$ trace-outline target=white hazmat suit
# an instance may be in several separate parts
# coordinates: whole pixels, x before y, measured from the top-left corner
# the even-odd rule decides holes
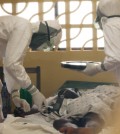
[[[106,55],[104,60],[103,62],[99,64],[93,63],[88,63],[87,67],[82,72],[88,75],[92,75],[90,76],[97,74],[98,72],[107,71],[113,71],[115,74],[117,78],[119,84],[120,86],[120,0],[100,0],[98,5],[97,14],[97,18],[99,22],[98,23],[100,24],[100,28],[102,28],[104,36],[105,49],[104,47],[105,55]]]
[[[33,104],[37,105],[39,111],[41,108],[42,104],[46,104],[46,100],[43,94],[39,92],[37,88],[33,85],[30,79],[23,66],[23,60],[26,53],[29,47],[29,46],[35,50],[47,49],[51,50],[51,47],[56,46],[59,44],[61,37],[61,28],[58,22],[59,21],[54,20],[50,21],[45,21],[45,25],[43,20],[43,22],[38,22],[33,24],[28,21],[28,20],[15,16],[4,16],[0,17],[0,55],[3,59],[3,64],[5,79],[8,91],[12,94],[13,101],[16,106],[18,107],[22,107],[25,112],[29,111],[30,107],[28,103],[24,100],[19,98],[19,88],[23,88],[29,91],[32,96],[33,102]],[[52,27],[55,31],[59,30],[59,32],[55,33],[54,36],[50,36],[53,35],[54,31],[51,32]],[[37,39],[33,37],[34,34],[37,34]],[[46,40],[43,39],[46,37]]]

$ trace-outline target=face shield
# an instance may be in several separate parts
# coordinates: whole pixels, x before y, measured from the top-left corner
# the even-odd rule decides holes
[[[58,45],[60,42],[62,34],[62,30],[60,25],[57,20],[48,20],[50,21],[45,21],[41,22],[40,21],[39,30],[38,32],[33,34],[30,45],[30,48],[33,48],[31,49],[36,51],[39,50],[48,51],[53,50],[54,47],[58,46]]]

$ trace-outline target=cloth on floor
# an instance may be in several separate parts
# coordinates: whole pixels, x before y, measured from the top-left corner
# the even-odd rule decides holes
[[[59,134],[59,132],[54,129],[52,125],[53,121],[56,119],[64,118],[68,118],[73,116],[80,117],[84,116],[87,112],[94,112],[100,115],[100,116],[104,121],[107,124],[105,128],[103,128],[101,132],[98,134],[120,134],[116,132],[120,132],[119,130],[120,130],[115,124],[115,119],[118,119],[118,116],[120,112],[120,109],[116,109],[119,107],[120,103],[120,89],[119,87],[104,85],[103,86],[99,86],[94,89],[89,90],[85,91],[86,92],[80,90],[80,95],[78,98],[72,99],[64,99],[63,103],[61,107],[59,115],[53,112],[43,115],[43,113],[40,113],[32,115],[27,116],[24,118],[18,117],[14,117],[11,115],[8,116],[3,123],[0,124],[0,134],[5,134],[9,133],[16,134],[23,134],[21,133],[28,134],[33,134],[31,133],[38,134]],[[55,96],[51,97],[46,100],[51,104],[57,102],[55,101],[57,97]],[[119,122],[120,120],[118,120],[118,125],[119,126]]]
[[[89,112],[92,112],[98,114],[103,121],[104,119],[105,125],[110,125],[112,120],[114,119],[115,113],[113,112],[120,111],[120,109],[118,109],[118,107],[120,104],[120,87],[115,86],[111,85],[101,85],[103,86],[99,86],[93,89],[90,89],[86,91],[82,90],[78,91],[80,92],[80,96],[78,98],[72,99],[64,99],[64,100],[59,112],[59,116],[55,115],[57,114],[52,112],[48,115],[49,120],[53,120],[61,118],[78,117],[82,117]],[[56,98],[57,97],[53,97],[53,102],[55,102]],[[50,100],[52,100],[51,97]],[[48,100],[49,102],[49,97]],[[51,102],[52,104],[52,101]]]
[[[17,117],[11,116],[13,115],[8,115],[8,116],[4,122],[0,124],[0,134],[9,134],[7,133],[14,134],[34,134],[32,133],[37,134],[59,134],[59,132],[55,130],[52,126],[53,125],[47,122],[39,115],[35,115],[29,116],[25,118]]]

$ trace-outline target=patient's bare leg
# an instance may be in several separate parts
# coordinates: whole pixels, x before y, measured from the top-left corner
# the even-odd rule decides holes
[[[53,124],[53,127],[60,132],[66,134],[93,134],[94,132],[94,128],[89,127],[89,128],[78,127],[74,124],[69,121],[71,120],[65,119],[58,119],[60,120],[55,120]]]
[[[82,128],[78,127],[80,128],[67,127],[64,127],[59,130],[61,133],[68,134],[94,134],[94,129],[92,128]]]
[[[53,123],[53,127],[57,130],[59,131],[61,128],[66,127],[70,127],[77,128],[77,126],[75,124],[71,123],[69,119],[57,119],[59,120],[55,120]]]

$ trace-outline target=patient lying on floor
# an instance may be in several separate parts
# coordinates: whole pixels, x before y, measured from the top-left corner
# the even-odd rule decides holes
[[[119,87],[111,86],[107,86],[103,85],[105,86],[99,86],[94,89],[91,89],[84,92],[79,91],[76,95],[73,92],[73,96],[69,91],[70,95],[70,97],[67,92],[70,89],[65,89],[66,91],[59,92],[64,93],[64,95],[61,97],[65,98],[60,102],[62,102],[61,106],[59,110],[57,110],[57,114],[59,114],[59,116],[54,118],[53,123],[53,127],[57,130],[63,133],[68,134],[75,134],[73,133],[80,134],[89,134],[98,133],[106,126],[107,126],[111,125],[111,121],[113,120],[116,110],[118,106],[119,104],[120,106],[120,91]],[[58,92],[58,96],[51,101],[51,102],[57,102],[57,98],[61,96],[60,95]],[[56,111],[52,110],[52,117],[55,112],[56,115]],[[54,110],[54,105],[53,108]],[[72,95],[72,99],[71,97]]]
[[[68,134],[88,134],[99,133],[104,127],[109,126],[115,124],[111,121],[114,119],[115,121],[116,109],[117,109],[120,114],[120,110],[116,108],[120,105],[120,91],[119,87],[102,85],[104,86],[99,86],[94,89],[85,90],[71,89],[67,88],[59,90],[58,94],[54,96],[47,99],[48,105],[48,107],[43,109],[41,112],[40,116],[43,115],[42,118],[43,118],[52,125],[53,123],[53,127],[57,130],[63,133]]]

